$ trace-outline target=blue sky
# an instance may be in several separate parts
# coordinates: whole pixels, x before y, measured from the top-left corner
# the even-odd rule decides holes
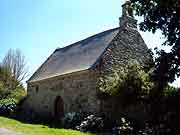
[[[57,47],[62,47],[83,39],[87,37],[105,30],[119,26],[119,19],[118,19],[121,15],[121,6],[124,1],[125,0],[62,0],[0,0],[0,61],[2,59],[9,48],[13,49],[18,48],[23,52],[26,57],[28,68],[29,66],[29,75],[31,75],[46,59]],[[163,41],[159,32],[154,35],[150,33],[146,32],[147,33],[140,32],[149,48],[153,48],[158,45],[160,45]]]

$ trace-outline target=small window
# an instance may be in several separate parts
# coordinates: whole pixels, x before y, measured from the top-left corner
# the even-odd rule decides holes
[[[39,90],[39,86],[36,86],[35,89],[35,90],[37,94]]]

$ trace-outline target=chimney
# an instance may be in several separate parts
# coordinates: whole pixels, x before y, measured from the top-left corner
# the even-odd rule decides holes
[[[128,0],[126,0],[125,4],[122,5],[122,16],[119,18],[120,22],[120,27],[123,28],[128,28],[137,29],[137,21],[134,17],[133,14],[133,10],[131,2]]]

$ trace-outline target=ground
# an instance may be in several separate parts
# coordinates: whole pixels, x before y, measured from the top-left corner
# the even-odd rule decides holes
[[[22,134],[14,132],[4,128],[0,128],[0,135],[22,135]]]
[[[82,133],[78,131],[63,129],[51,128],[47,127],[49,126],[43,125],[27,124],[17,121],[13,119],[2,117],[0,117],[0,135],[22,135],[40,135],[96,135],[94,134],[86,133]],[[6,133],[10,132],[9,133],[9,134]]]

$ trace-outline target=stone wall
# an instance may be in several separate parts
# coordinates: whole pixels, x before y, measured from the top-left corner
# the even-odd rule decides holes
[[[96,98],[97,85],[97,75],[94,71],[88,70],[84,71],[82,71],[53,78],[33,83],[29,83],[28,86],[28,95],[27,99],[24,104],[25,109],[37,113],[35,114],[39,114],[47,116],[53,115],[54,109],[54,103],[57,96],[61,96],[64,102],[64,109],[65,113],[70,112],[77,112],[81,111],[90,112],[98,112],[99,108],[99,102]]]
[[[120,31],[110,44],[104,53],[101,59],[101,67],[100,72],[101,70],[101,75],[107,75],[109,72],[110,74],[112,73],[112,69],[119,69],[119,67],[126,65],[128,61],[134,59],[143,64],[145,59],[148,57],[148,52],[147,54],[148,49],[141,36],[137,30],[125,28],[124,29],[120,29]]]
[[[104,113],[113,116],[117,116],[121,113],[127,112],[127,110],[131,110],[132,114],[136,112],[137,115],[139,109],[140,114],[143,109],[139,106],[134,106],[125,110],[121,106],[118,99],[108,96],[104,99],[97,96],[99,92],[98,84],[99,82],[99,77],[107,76],[112,73],[113,70],[126,65],[129,60],[134,59],[138,60],[142,65],[147,56],[147,51],[148,49],[138,31],[133,29],[129,29],[123,28],[125,29],[120,29],[120,31],[110,44],[101,57],[97,63],[98,63],[94,69],[95,70],[89,70],[81,71],[56,77],[50,79],[46,79],[41,81],[28,83],[28,95],[27,99],[24,104],[24,109],[30,111],[34,112],[41,115],[48,116],[52,116],[54,112],[54,103],[57,96],[61,96],[64,102],[64,109],[65,113],[70,112],[77,112],[81,111],[83,112]]]
[[[144,64],[145,59],[148,58],[148,49],[141,36],[137,30],[128,28],[123,28],[125,29],[120,29],[120,31],[110,44],[102,56],[101,60],[100,58],[100,63],[97,67],[99,68],[100,72],[100,77],[102,77],[111,76],[112,72],[116,70],[117,71],[128,63],[129,60],[137,60],[140,64]],[[121,114],[126,114],[131,115],[136,112],[137,115],[138,111],[141,114],[143,110],[139,105],[134,105],[134,109],[126,108],[127,109],[122,108],[121,104],[118,99],[119,98],[108,96],[106,98],[101,100],[101,112],[105,112],[107,114],[115,117]],[[127,110],[128,110],[130,109],[132,113],[128,114]]]

